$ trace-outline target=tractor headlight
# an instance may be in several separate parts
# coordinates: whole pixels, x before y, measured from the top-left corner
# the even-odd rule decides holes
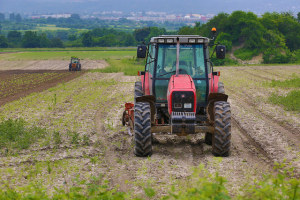
[[[191,43],[196,43],[196,39],[192,39],[194,38],[188,40],[190,44]]]
[[[174,39],[166,39],[166,42],[169,43],[174,43]]]
[[[198,43],[204,43],[204,39],[198,39]]]
[[[184,103],[184,108],[192,108],[192,103]]]
[[[163,39],[158,39],[158,43],[165,43],[165,40]]]

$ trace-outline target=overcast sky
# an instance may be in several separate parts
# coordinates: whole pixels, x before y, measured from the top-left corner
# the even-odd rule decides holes
[[[233,11],[238,10],[251,11],[256,13],[273,12],[282,12],[291,11],[295,13],[300,12],[300,0],[0,0],[0,12],[12,12],[29,13],[33,12],[42,13],[54,13],[58,12],[75,13],[88,13],[100,11],[110,11],[112,10],[128,12],[135,11],[156,11],[182,13],[204,13],[202,14],[225,12],[230,13]]]

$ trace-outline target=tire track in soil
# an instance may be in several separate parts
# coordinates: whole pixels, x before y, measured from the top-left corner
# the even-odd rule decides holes
[[[295,128],[288,128],[284,125],[278,121],[267,115],[261,111],[256,109],[256,105],[238,96],[230,89],[226,89],[231,92],[232,92],[231,96],[235,99],[242,108],[250,109],[252,113],[254,113],[256,119],[262,119],[262,123],[267,124],[262,127],[265,132],[264,136],[261,138],[253,129],[255,124],[245,124],[248,126],[250,125],[253,132],[252,135],[243,127],[237,117],[233,116],[233,123],[239,126],[241,131],[246,137],[250,139],[255,146],[257,146],[257,149],[269,159],[267,160],[273,161],[286,162],[282,159],[287,159],[288,162],[292,162],[294,166],[296,171],[298,171],[299,165],[296,160],[298,156],[297,155],[299,148],[300,143],[298,134],[299,130],[295,129],[297,133],[293,132]],[[268,132],[265,131],[268,130]]]
[[[272,165],[273,161],[268,154],[258,142],[253,139],[247,131],[247,130],[243,128],[237,120],[232,116],[231,118],[232,126],[236,127],[239,131],[239,133],[243,134],[246,138],[255,148],[261,154],[267,159],[267,163]]]
[[[251,67],[251,69],[252,69],[263,72],[266,74],[269,74],[276,77],[277,79],[281,79],[282,80],[290,78],[290,77],[289,75],[280,73],[281,74],[275,73],[271,70],[273,69],[263,69],[256,67]],[[272,78],[271,80],[273,80]]]
[[[235,98],[239,100],[241,103],[245,104],[249,107],[251,107],[253,111],[260,115],[271,124],[282,132],[283,132],[288,135],[288,138],[291,138],[291,143],[298,142],[293,145],[295,146],[299,146],[300,144],[299,140],[300,130],[297,129],[290,126],[291,125],[286,124],[286,122],[280,121],[267,114],[266,114],[261,110],[257,110],[257,106],[255,103],[251,102],[248,100],[247,99],[252,99],[252,97],[247,94],[243,93],[242,95],[247,97],[248,98],[246,99],[242,98],[236,94],[234,90],[227,88],[228,91],[235,96]]]
[[[99,138],[105,147],[105,151],[104,155],[105,161],[109,167],[109,172],[107,173],[110,173],[111,177],[107,176],[109,177],[110,184],[111,184],[115,186],[119,186],[120,191],[127,191],[131,189],[126,183],[125,185],[125,180],[131,180],[134,178],[129,176],[128,177],[128,172],[127,170],[123,168],[119,168],[117,169],[118,173],[114,173],[114,167],[119,165],[118,164],[117,162],[118,156],[115,152],[116,150],[114,146],[112,146],[113,136],[109,135],[105,135],[110,132],[106,129],[104,122],[110,111],[110,109],[117,101],[118,100],[114,97],[118,90],[116,89],[110,91],[109,96],[111,99],[105,105],[105,107],[109,109],[105,110],[98,110],[95,117],[96,130],[99,136]],[[105,77],[101,80],[110,79],[114,79],[118,82],[123,73],[116,73],[114,74],[113,74],[109,77]],[[120,86],[120,84],[117,85]]]
[[[255,77],[265,80],[269,80],[269,81],[273,80],[273,79],[266,77],[256,74],[253,73],[246,70],[242,71],[244,72]]]

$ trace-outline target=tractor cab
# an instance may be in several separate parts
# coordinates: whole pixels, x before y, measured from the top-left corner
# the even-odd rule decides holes
[[[206,106],[207,101],[206,97],[208,92],[209,76],[210,65],[207,58],[209,57],[207,49],[208,49],[208,38],[197,36],[161,36],[152,38],[149,45],[149,49],[147,57],[147,64],[145,70],[146,78],[145,82],[149,82],[149,89],[145,88],[146,95],[147,94],[156,96],[156,103],[163,107],[167,102],[167,94],[170,77],[176,74],[177,50],[177,38],[179,41],[179,56],[178,67],[179,69],[178,74],[185,74],[191,76],[194,82],[196,88],[197,104],[198,108]]]
[[[213,154],[217,156],[225,156],[229,155],[230,143],[230,106],[227,100],[228,96],[225,94],[223,83],[219,82],[219,72],[214,72],[209,53],[209,38],[196,35],[164,35],[156,37],[152,37],[148,46],[142,45],[137,47],[137,58],[146,58],[145,70],[139,73],[141,80],[135,83],[134,99],[134,103],[126,103],[122,119],[123,125],[127,125],[135,133],[135,146],[134,151],[137,156],[148,156],[152,154],[152,133],[167,134],[175,134],[179,136],[185,136],[191,134],[205,133],[205,143],[213,145]],[[221,45],[215,45],[216,57],[221,59],[225,59],[225,46]]]

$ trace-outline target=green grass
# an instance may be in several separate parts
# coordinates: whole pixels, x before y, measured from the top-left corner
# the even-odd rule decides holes
[[[271,83],[267,84],[272,87],[291,88],[300,88],[300,77],[296,77],[294,74],[294,78],[282,81],[276,80],[272,80]]]
[[[136,76],[138,71],[140,71],[144,70],[144,60],[142,59],[136,59],[134,56],[133,58],[125,59],[106,59],[106,60],[109,64],[110,65],[103,69],[99,69],[91,70],[89,71],[94,72],[111,73],[124,72],[125,75]]]
[[[57,26],[55,25],[46,24],[44,25],[38,25],[36,26],[36,30],[44,30],[42,31],[48,30],[52,31],[63,30],[69,30],[70,28],[55,27]]]
[[[71,47],[67,48],[0,48],[0,52],[36,52],[43,51],[47,52],[56,51],[135,51],[136,53],[136,47]]]
[[[250,60],[254,57],[252,56],[256,56],[260,53],[256,50],[252,50],[241,48],[239,49],[238,49],[235,51],[234,52],[235,57],[236,57],[242,60]]]
[[[75,51],[51,51],[29,52],[22,52],[6,54],[0,54],[0,60],[12,60],[10,61],[19,60],[68,60],[73,56],[83,59],[98,60],[110,58],[113,59],[120,59],[126,57],[132,57],[136,55],[136,51],[131,49],[127,49],[125,50],[116,50],[110,51],[112,50],[91,51],[93,52],[87,51],[79,51],[81,50]]]
[[[117,188],[110,189],[108,185],[108,181],[93,177],[89,182],[79,182],[74,186],[70,187],[67,191],[56,187],[54,194],[50,196],[45,188],[39,183],[34,183],[18,188],[13,188],[8,184],[0,188],[0,193],[1,199],[28,200],[35,200],[42,199],[46,200],[67,199],[75,199],[84,200],[93,199],[112,200],[133,199],[137,200],[146,199],[179,200],[191,200],[206,199],[225,200],[236,199],[241,200],[264,199],[279,199],[294,200],[299,199],[300,195],[299,184],[300,186],[300,180],[291,176],[293,169],[285,169],[274,175],[272,174],[264,175],[261,180],[256,180],[252,183],[247,183],[240,188],[240,194],[233,196],[229,196],[225,184],[228,181],[217,173],[213,174],[209,173],[202,165],[194,169],[194,170],[191,176],[184,180],[179,180],[167,191],[167,195],[160,197],[156,197],[156,191],[150,186],[143,188],[143,194],[141,194],[137,197],[132,195],[130,190],[125,192],[118,191]],[[51,171],[51,167],[48,162],[50,173]]]
[[[26,149],[38,139],[45,135],[46,134],[46,130],[38,127],[32,126],[33,127],[28,127],[23,119],[7,119],[9,120],[5,120],[0,123],[0,149],[4,148],[8,150],[15,149],[13,148],[22,149]]]
[[[285,96],[282,96],[274,93],[269,97],[269,101],[273,103],[273,104],[280,105],[284,106],[285,109],[289,111],[295,111],[300,112],[300,90],[294,90],[290,92]]]
[[[285,109],[286,110],[291,111],[295,111],[300,112],[300,90],[298,90],[300,87],[300,78],[293,74],[293,78],[282,81],[278,80],[273,80],[270,82],[266,82],[264,85],[271,87],[277,87],[286,89],[295,88],[297,89],[295,90],[290,91],[286,96],[282,95],[275,93],[274,93],[269,97],[269,101],[274,104],[278,105],[282,105]]]

